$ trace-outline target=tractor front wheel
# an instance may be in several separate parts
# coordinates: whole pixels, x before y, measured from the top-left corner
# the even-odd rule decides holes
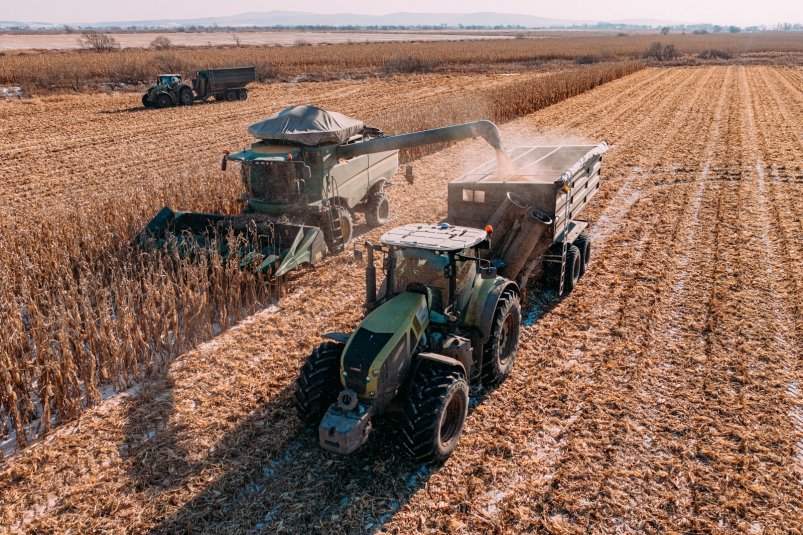
[[[367,204],[365,215],[367,224],[371,228],[376,228],[385,225],[389,219],[390,211],[389,199],[383,191],[370,195]]]
[[[148,94],[143,94],[142,99],[142,103],[145,108],[149,108],[151,107],[151,103],[148,97]]]
[[[410,457],[419,462],[444,462],[457,447],[468,412],[469,394],[469,386],[462,372],[457,369],[425,361],[421,365],[412,380],[409,392],[404,402],[403,412],[401,416],[399,434],[403,448]]]
[[[500,384],[509,374],[513,366],[518,345],[521,319],[521,309],[519,296],[511,290],[506,290],[500,297],[497,303],[489,338],[484,347],[483,355],[482,378],[483,383],[487,386]]]
[[[307,358],[295,383],[294,402],[300,418],[305,424],[310,425],[319,423],[327,409],[337,400],[338,393],[341,389],[340,375],[340,360],[344,345],[339,343],[324,343],[314,350]]]

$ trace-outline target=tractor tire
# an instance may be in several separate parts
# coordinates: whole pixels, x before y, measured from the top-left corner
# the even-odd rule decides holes
[[[225,100],[231,102],[237,100],[237,92],[232,90],[225,92]]]
[[[489,386],[497,385],[504,381],[509,374],[513,366],[518,345],[521,320],[521,308],[519,296],[509,289],[501,295],[496,306],[490,333],[490,337],[484,346],[483,351],[482,381],[484,385]]]
[[[246,100],[248,95],[247,93],[247,89],[243,88],[244,89],[239,89],[237,95],[239,100]]]
[[[390,213],[390,206],[388,197],[383,191],[370,195],[367,204],[365,214],[366,222],[370,228],[376,228],[385,225],[388,221]]]
[[[173,101],[169,94],[165,93],[160,93],[156,96],[155,103],[158,108],[165,108],[173,106]]]
[[[342,387],[340,380],[340,362],[344,344],[336,343],[324,343],[314,350],[307,358],[295,382],[294,401],[300,419],[307,425],[313,425],[319,423],[327,409],[335,402]]]
[[[582,258],[580,250],[574,245],[572,245],[567,248],[564,282],[563,295],[568,295],[575,287],[580,277],[580,273],[582,262]],[[558,287],[560,282],[558,278]]]
[[[587,271],[587,267],[590,261],[591,253],[591,239],[585,231],[575,240],[574,245],[579,249],[581,256],[581,264],[580,277]]]
[[[399,423],[399,437],[404,451],[415,461],[427,463],[437,463],[445,461],[456,448],[468,413],[469,397],[469,385],[462,372],[457,369],[424,361],[420,366],[412,379],[408,395],[405,400]]]
[[[147,94],[143,94],[141,101],[142,101],[142,105],[146,108],[148,108],[152,107],[152,105],[149,99]]]
[[[179,93],[178,98],[179,104],[186,106],[191,105],[194,100],[194,95],[191,89],[186,87],[181,89]]]

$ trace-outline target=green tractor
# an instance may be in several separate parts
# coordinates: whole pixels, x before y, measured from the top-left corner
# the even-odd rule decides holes
[[[490,249],[489,230],[441,224],[409,224],[389,231],[380,238],[381,245],[366,243],[366,315],[353,333],[324,333],[331,342],[324,343],[309,355],[295,384],[295,402],[301,419],[309,425],[318,424],[320,443],[324,449],[344,454],[353,452],[367,441],[374,416],[385,415],[393,419],[402,447],[414,459],[421,462],[444,462],[458,443],[468,411],[471,384],[497,385],[507,377],[513,365],[518,344],[521,316],[519,285],[497,274],[497,268],[481,256]],[[377,293],[374,252],[383,254],[384,282]]]

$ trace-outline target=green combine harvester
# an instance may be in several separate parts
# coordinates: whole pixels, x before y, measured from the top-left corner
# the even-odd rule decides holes
[[[153,218],[139,236],[139,242],[161,246],[175,241],[183,248],[216,246],[224,257],[237,251],[242,265],[278,277],[303,264],[315,265],[329,253],[343,251],[353,239],[353,215],[362,212],[369,227],[383,226],[390,218],[390,204],[384,189],[391,181],[398,167],[398,150],[430,144],[482,137],[498,151],[503,151],[496,126],[486,120],[394,136],[386,136],[378,129],[366,127],[361,121],[311,106],[294,106],[249,127],[248,132],[259,140],[246,149],[223,157],[222,167],[225,171],[229,163],[240,163],[240,173],[245,192],[242,198],[245,207],[240,215],[228,215],[176,211],[166,206]],[[238,243],[230,243],[233,236]]]

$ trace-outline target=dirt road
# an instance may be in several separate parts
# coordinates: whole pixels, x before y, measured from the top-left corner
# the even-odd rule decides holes
[[[795,532],[803,522],[803,373],[800,356],[803,345],[803,209],[797,200],[803,193],[803,72],[799,69],[732,67],[644,70],[504,126],[507,142],[581,137],[608,140],[613,147],[605,159],[603,191],[587,210],[594,236],[592,267],[572,294],[555,306],[530,302],[516,365],[509,379],[474,405],[458,450],[442,468],[430,469],[403,461],[381,432],[355,456],[337,457],[319,451],[316,434],[300,427],[289,402],[290,387],[303,358],[325,330],[351,330],[358,320],[363,296],[361,267],[344,254],[293,277],[281,302],[169,364],[166,377],[146,386],[138,397],[120,396],[11,460],[0,474],[0,524],[19,531],[202,532],[389,532],[516,533],[536,531],[573,532]],[[481,142],[462,143],[416,162],[416,184],[399,180],[389,191],[396,210],[392,224],[445,217],[446,183],[463,167],[491,156]]]

